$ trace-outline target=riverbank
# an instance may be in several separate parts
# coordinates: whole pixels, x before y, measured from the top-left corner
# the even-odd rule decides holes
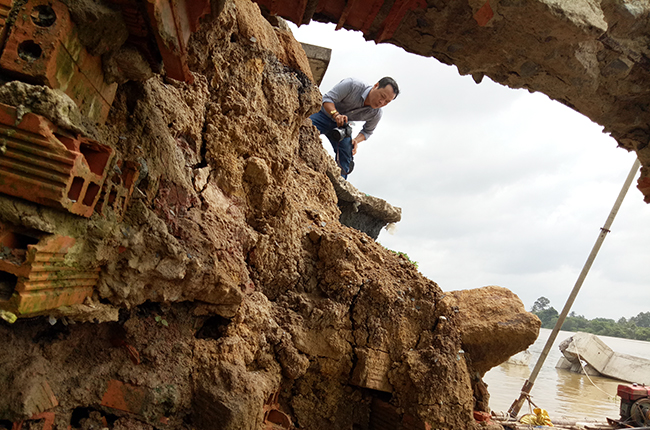
[[[531,399],[540,407],[547,410],[552,420],[604,420],[608,417],[617,419],[619,415],[620,399],[616,396],[617,388],[621,381],[595,376],[590,377],[555,368],[556,363],[562,355],[558,347],[559,343],[576,333],[560,331],[558,336],[540,372],[535,385],[531,391]],[[513,401],[517,398],[524,383],[534,366],[551,331],[550,329],[541,329],[539,337],[529,349],[532,355],[529,366],[503,364],[492,369],[485,375],[484,380],[488,385],[490,396],[490,406],[493,411],[507,411]],[[600,336],[602,340],[615,351],[638,356],[650,356],[650,342]],[[525,405],[521,412],[527,414],[529,406]]]

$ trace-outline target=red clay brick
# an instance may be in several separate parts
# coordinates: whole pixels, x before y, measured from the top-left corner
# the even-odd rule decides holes
[[[175,1],[169,0],[151,0],[146,3],[150,21],[155,33],[158,48],[161,54],[167,75],[174,79],[192,83],[194,79],[187,65],[187,43],[192,33],[198,30],[200,18],[210,13],[210,0],[179,0]]]
[[[96,206],[95,211],[103,216],[107,216],[108,212],[112,211],[115,215],[118,221],[121,221],[127,208],[137,180],[139,176],[139,165],[133,162],[120,162],[116,163],[120,171],[108,176],[104,184],[100,200]]]
[[[127,384],[117,380],[109,380],[107,389],[102,398],[101,405],[104,406],[136,414],[140,414],[145,406],[146,398],[146,391],[142,388],[133,385]]]
[[[26,420],[14,423],[11,430],[22,430],[25,421],[38,421],[43,420],[42,426],[39,430],[52,430],[53,428],[55,417],[55,412],[44,412],[33,416]],[[30,429],[34,429],[36,428],[33,424],[29,426]]]
[[[100,57],[91,56],[80,43],[67,8],[62,2],[45,0],[29,0],[21,9],[7,39],[5,48],[0,59],[0,68],[27,82],[46,85],[52,88],[64,91],[79,107],[81,112],[98,123],[104,123],[117,90],[117,84],[107,84],[104,80]]]
[[[105,179],[108,167],[114,154],[111,148],[88,139],[78,138],[58,132],[56,127],[44,117],[30,113],[26,114],[19,120],[16,109],[10,106],[0,104],[0,132],[1,144],[6,146],[4,153],[0,153],[0,192],[29,200],[41,204],[65,210],[77,215],[88,217],[92,215]]]
[[[283,412],[279,409],[279,399],[280,389],[270,395],[263,408],[264,410],[264,416],[263,420],[264,430],[288,429],[287,430],[294,428],[288,415]]]
[[[494,16],[494,13],[490,5],[488,0],[474,15],[473,17],[476,21],[479,26],[484,26],[488,24]]]
[[[48,235],[38,238],[21,234],[12,226],[0,224],[0,248],[4,250],[0,257],[0,275],[7,283],[11,281],[15,283],[14,292],[8,300],[0,300],[0,308],[10,311],[20,316],[35,314],[62,306],[82,303],[86,297],[91,295],[99,275],[99,269],[82,270],[65,264],[65,258],[69,250],[75,244],[75,239],[69,237],[54,235]]]
[[[300,0],[279,1],[275,0],[253,0],[257,3],[267,8],[272,15],[278,15],[286,18],[298,25],[309,23],[315,11],[337,20],[337,30],[344,27],[349,27],[359,30],[366,36],[378,42],[390,39],[401,24],[409,11],[426,9],[427,4],[426,0],[396,0],[392,2],[381,0],[359,0],[346,2],[330,0],[316,0],[312,1]],[[388,13],[378,13],[390,5]],[[370,33],[370,28],[379,28],[375,34]]]
[[[5,26],[8,17],[13,5],[13,0],[0,0],[0,46],[3,44],[6,37],[7,29]]]

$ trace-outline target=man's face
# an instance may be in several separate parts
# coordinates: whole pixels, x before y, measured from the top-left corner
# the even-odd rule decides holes
[[[385,106],[389,103],[395,98],[395,94],[393,89],[391,85],[386,85],[385,87],[381,88],[378,87],[378,82],[372,88],[367,96],[364,104],[373,108],[373,109],[377,109]]]

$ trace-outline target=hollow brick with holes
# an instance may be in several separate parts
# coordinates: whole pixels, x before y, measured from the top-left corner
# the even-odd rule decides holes
[[[16,109],[10,106],[0,104],[0,147],[5,148],[0,154],[0,192],[41,204],[68,211],[74,214],[88,217],[92,215],[107,174],[108,167],[114,155],[112,148],[89,139],[75,137],[60,131],[53,124],[43,117],[32,113],[27,113],[19,119]]]
[[[83,303],[85,299],[91,295],[99,277],[99,269],[93,268],[89,269],[79,268],[65,261],[67,254],[75,243],[74,238],[29,230],[7,224],[0,223],[0,290],[0,308],[14,313],[19,316],[28,316],[59,307]]]
[[[61,1],[31,0],[20,7],[13,25],[8,31],[5,47],[0,58],[0,68],[5,73],[28,83],[48,86],[65,92],[78,106],[82,114],[99,123],[103,123],[107,117],[117,89],[117,84],[109,84],[105,82],[100,57],[90,55],[80,43],[75,26],[70,17],[68,9]],[[3,8],[0,0],[0,17]]]

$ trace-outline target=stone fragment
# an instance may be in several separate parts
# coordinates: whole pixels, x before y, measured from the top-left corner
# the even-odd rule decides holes
[[[125,46],[120,49],[103,56],[103,69],[106,75],[107,82],[111,83],[115,82],[121,85],[129,81],[143,81],[151,78],[154,74],[149,63],[135,46]]]
[[[122,46],[129,36],[128,30],[120,11],[107,6],[100,1],[82,0],[61,0],[68,6],[72,20],[76,24],[78,31],[78,36],[80,41],[92,56],[100,56],[117,49]]]
[[[258,157],[251,157],[246,161],[245,176],[246,180],[253,184],[258,185],[269,185],[271,181],[271,173],[266,161]]]

